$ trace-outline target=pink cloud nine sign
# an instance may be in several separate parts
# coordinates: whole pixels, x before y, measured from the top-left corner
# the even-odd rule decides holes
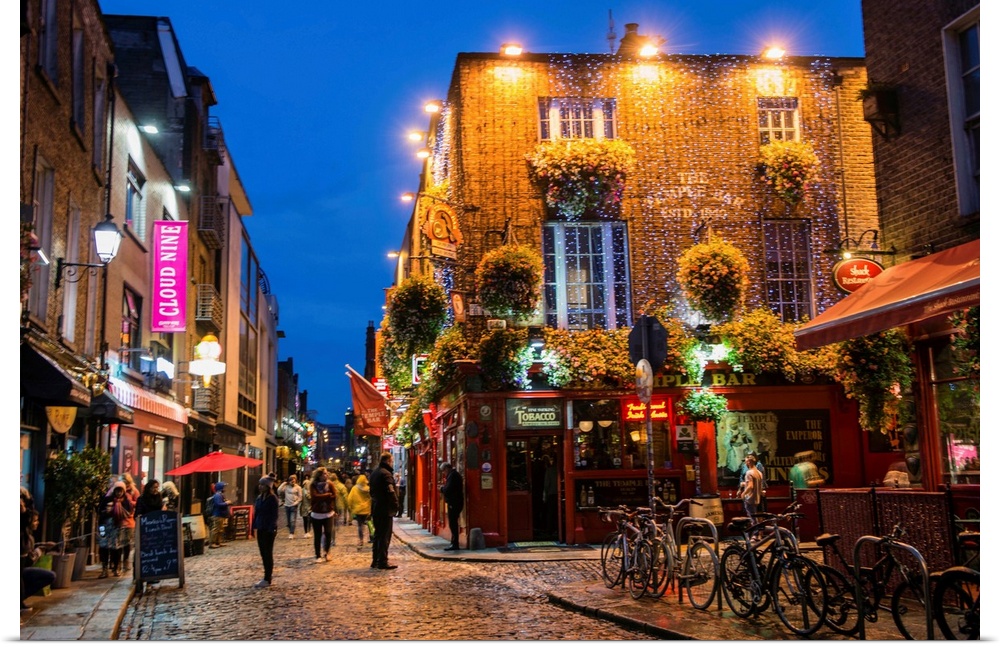
[[[169,333],[185,331],[186,327],[188,262],[188,222],[161,220],[153,223],[153,260],[152,295],[153,306],[151,320],[151,332]]]

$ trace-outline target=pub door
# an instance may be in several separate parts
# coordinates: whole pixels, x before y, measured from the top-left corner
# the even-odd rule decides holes
[[[526,436],[508,436],[506,444],[508,542],[541,541],[561,541],[564,537],[561,520],[563,487],[560,437],[555,435],[534,435]]]

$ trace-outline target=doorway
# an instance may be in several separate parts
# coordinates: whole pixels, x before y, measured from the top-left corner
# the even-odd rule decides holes
[[[531,541],[560,541],[564,538],[561,503],[564,495],[562,471],[562,452],[560,436],[556,435],[509,436],[506,442],[507,505],[508,542]]]

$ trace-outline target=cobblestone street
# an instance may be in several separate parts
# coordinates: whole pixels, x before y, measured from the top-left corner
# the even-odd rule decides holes
[[[599,561],[525,562],[520,563],[439,561],[424,558],[394,538],[390,548],[390,562],[400,565],[395,571],[372,570],[370,544],[359,551],[355,526],[340,527],[330,561],[316,564],[312,540],[303,538],[300,528],[295,540],[280,532],[276,543],[273,585],[266,589],[251,588],[261,577],[262,570],[255,540],[232,541],[225,547],[186,559],[186,582],[182,589],[174,579],[148,587],[144,596],[135,599],[122,620],[120,640],[335,640],[339,639],[400,640],[482,639],[503,640],[604,640],[651,639],[650,635],[565,609],[548,602],[546,592],[565,584],[600,580]]]

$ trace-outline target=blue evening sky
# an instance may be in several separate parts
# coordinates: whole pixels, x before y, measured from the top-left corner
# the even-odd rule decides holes
[[[864,56],[860,0],[803,0],[667,2],[493,0],[420,2],[344,2],[325,0],[223,2],[216,0],[99,0],[103,13],[170,17],[186,60],[210,78],[219,102],[211,111],[221,120],[228,145],[255,212],[247,221],[253,245],[280,305],[279,328],[288,336],[280,341],[279,359],[293,358],[300,389],[309,391],[308,404],[322,423],[341,423],[351,401],[344,363],[363,372],[365,332],[368,321],[380,322],[385,288],[391,285],[393,264],[385,252],[399,248],[411,208],[398,199],[401,192],[415,190],[421,165],[404,133],[428,126],[422,103],[445,96],[458,52],[495,52],[503,41],[521,41],[528,51],[542,53],[608,53],[609,9],[620,40],[626,23],[639,22],[641,34],[664,36],[666,52],[692,54],[757,54],[768,40],[781,39],[791,55]]]

